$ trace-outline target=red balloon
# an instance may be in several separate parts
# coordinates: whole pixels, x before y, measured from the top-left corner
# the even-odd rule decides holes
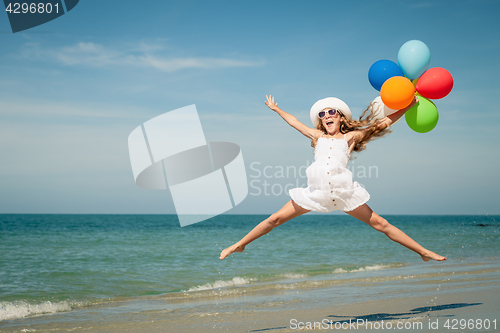
[[[448,95],[451,91],[454,83],[453,78],[449,71],[443,68],[435,67],[428,70],[422,74],[418,81],[416,85],[416,89],[420,95],[430,99],[439,99],[444,97]]]

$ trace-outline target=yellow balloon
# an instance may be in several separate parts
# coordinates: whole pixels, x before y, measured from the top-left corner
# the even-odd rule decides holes
[[[412,80],[412,83],[416,91],[416,86],[419,79],[419,78]]]

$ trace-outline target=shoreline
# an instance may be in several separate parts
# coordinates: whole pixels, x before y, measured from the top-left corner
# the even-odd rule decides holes
[[[326,280],[324,276],[305,281],[290,282],[281,289],[247,290],[250,285],[177,294],[174,298],[169,294],[147,297],[142,297],[106,302],[68,311],[29,317],[0,322],[0,332],[56,332],[60,331],[125,332],[203,332],[207,331],[222,332],[278,332],[351,330],[370,331],[358,325],[362,320],[371,322],[373,331],[386,331],[380,325],[390,323],[395,330],[397,325],[411,325],[407,323],[421,323],[421,327],[400,330],[420,332],[436,331],[432,326],[438,319],[439,331],[445,331],[444,323],[448,319],[456,319],[458,326],[461,319],[490,320],[490,324],[500,326],[500,318],[495,318],[500,308],[500,268],[497,261],[487,261],[482,263],[450,263],[446,265],[421,263],[405,267],[343,274],[339,274],[340,283]],[[354,329],[353,321],[359,326]]]
[[[489,290],[447,293],[438,296],[432,299],[426,296],[364,301],[358,303],[334,305],[323,307],[310,307],[294,310],[277,310],[257,313],[249,311],[238,315],[236,320],[230,315],[223,315],[210,317],[205,320],[206,328],[212,325],[213,331],[219,330],[233,332],[294,332],[304,330],[329,331],[336,330],[384,331],[384,329],[399,329],[407,331],[429,332],[434,331],[444,331],[447,320],[450,325],[456,324],[454,320],[488,319],[492,325],[490,331],[495,331],[493,324],[496,319],[496,328],[500,328],[500,318],[497,313],[500,308],[500,299],[496,296],[500,290],[497,284],[496,293]],[[196,325],[188,324],[183,326],[169,327],[172,332],[196,332]],[[258,316],[258,322],[255,321]]]
[[[112,306],[100,305],[76,311],[28,318],[3,327],[0,322],[0,332],[56,332],[60,331],[125,332],[194,332],[277,332],[353,330],[364,331],[385,331],[389,329],[419,332],[454,331],[446,325],[460,329],[461,322],[473,320],[475,325],[479,325],[479,320],[484,325],[489,321],[491,328],[479,330],[485,332],[494,332],[500,328],[500,319],[498,315],[500,307],[500,285],[498,280],[470,291],[464,291],[459,288],[454,288],[432,296],[399,295],[382,299],[362,300],[349,303],[336,303],[334,294],[329,304],[309,302],[297,300],[285,301],[270,297],[270,301],[250,306],[243,310],[218,312],[217,303],[208,311],[203,307],[190,311],[159,309],[148,309],[148,300],[140,301],[142,304],[133,304],[130,312],[114,311],[118,307],[130,307],[129,301]],[[224,305],[229,306],[242,300],[244,296],[238,296]],[[372,294],[377,292],[376,287],[371,289]],[[137,305],[143,310],[136,312]]]
[[[500,261],[498,257],[498,228],[475,227],[474,222],[489,223],[486,219],[458,218],[407,218],[400,221],[408,235],[417,235],[420,243],[449,258],[446,262],[424,262],[412,252],[401,250],[400,245],[387,241],[386,237],[361,224],[352,224],[349,217],[335,219],[304,216],[298,223],[285,224],[279,232],[266,235],[267,239],[243,254],[220,261],[218,257],[221,245],[229,239],[236,238],[254,224],[253,217],[243,217],[235,224],[222,215],[218,221],[187,230],[179,228],[173,219],[142,217],[35,217],[3,219],[3,227],[8,231],[3,245],[5,269],[1,288],[3,295],[0,304],[0,332],[59,332],[64,331],[121,332],[126,331],[188,332],[221,331],[236,332],[294,330],[301,328],[300,322],[344,321],[350,319],[374,318],[376,322],[390,321],[390,313],[397,321],[406,312],[414,321],[428,319],[423,313],[413,309],[431,306],[465,306],[481,315],[489,315],[488,309],[498,310],[498,304],[490,300],[491,307],[469,304],[486,302],[479,297],[474,303],[464,292],[474,292],[488,297],[485,291],[498,293],[500,282]],[[289,321],[295,317],[297,326],[291,329]],[[456,293],[455,301],[443,302]]]

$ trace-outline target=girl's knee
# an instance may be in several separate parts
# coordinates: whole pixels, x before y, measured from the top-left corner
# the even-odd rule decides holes
[[[268,219],[268,223],[272,225],[274,227],[276,227],[282,224],[283,222],[283,220],[280,214],[278,213],[273,213]]]
[[[387,220],[386,220],[378,215],[377,217],[372,220],[374,221],[371,221],[371,226],[378,231],[383,232],[390,225]]]
[[[290,218],[287,214],[283,214],[283,212],[279,211],[270,216],[268,220],[269,224],[270,224],[274,227],[273,228],[281,225],[290,219]]]

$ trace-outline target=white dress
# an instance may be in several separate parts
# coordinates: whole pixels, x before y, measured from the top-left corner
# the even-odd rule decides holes
[[[315,161],[307,168],[306,173],[308,181],[308,188],[293,188],[288,192],[294,202],[305,209],[318,212],[329,212],[335,210],[351,211],[368,201],[370,197],[369,193],[357,182],[352,182],[352,172],[347,167],[350,155],[350,151],[344,133],[344,139],[326,138],[322,136],[318,139],[315,149]]]

